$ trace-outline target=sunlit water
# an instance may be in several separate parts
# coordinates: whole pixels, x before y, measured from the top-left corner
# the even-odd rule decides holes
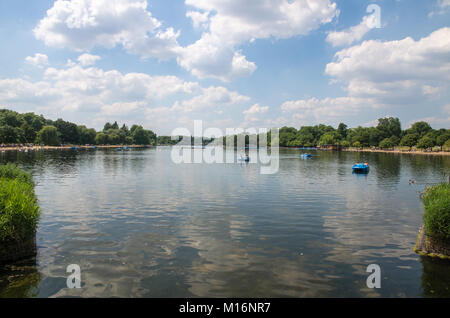
[[[450,296],[450,263],[421,257],[412,252],[424,213],[419,194],[427,186],[445,180],[444,169],[450,167],[450,157],[359,153],[313,152],[312,160],[301,160],[299,150],[281,150],[279,174],[261,176],[259,164],[174,164],[171,160],[169,147],[121,152],[109,150],[49,151],[22,153],[14,152],[0,154],[1,162],[16,162],[33,173],[42,214],[37,234],[38,254],[36,258],[0,268],[0,297],[57,297],[61,296],[108,297],[385,297]],[[82,289],[66,289],[66,269],[69,264],[80,264]],[[381,289],[369,289],[366,285],[368,264],[379,264],[382,272]],[[352,175],[351,165],[357,161],[368,161],[372,168],[368,175]]]

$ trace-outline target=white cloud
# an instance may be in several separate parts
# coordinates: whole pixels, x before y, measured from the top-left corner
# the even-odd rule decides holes
[[[322,24],[331,22],[338,13],[336,5],[328,0],[299,0],[295,1],[277,0],[264,0],[243,2],[239,0],[224,1],[220,0],[185,0],[186,4],[196,9],[196,18],[208,16],[208,29],[198,41],[182,49],[178,61],[181,66],[190,71],[196,76],[201,78],[210,77],[226,81],[238,76],[248,76],[256,70],[256,65],[248,60],[238,49],[241,44],[250,42],[256,39],[265,39],[269,38],[284,39],[299,35],[304,35],[317,28]]]
[[[261,114],[266,113],[269,109],[269,107],[267,106],[261,106],[258,104],[254,104],[254,105],[249,108],[249,109],[244,111],[243,114],[246,115],[250,115]]]
[[[326,68],[326,73],[347,84],[346,88],[350,96],[357,97],[374,98],[378,104],[393,105],[408,104],[421,102],[434,91],[447,91],[450,83],[450,28],[442,28],[417,41],[411,38],[407,38],[397,41],[367,41],[359,45],[339,51],[336,55],[336,61],[328,64]]]
[[[141,120],[139,113],[144,114],[146,108],[151,108],[156,104],[165,102],[166,98],[182,98],[201,93],[198,83],[194,82],[187,82],[174,76],[152,76],[142,73],[128,73],[124,74],[115,70],[107,71],[94,67],[85,68],[80,63],[62,69],[52,68],[47,68],[41,81],[32,81],[28,79],[6,79],[0,80],[0,103],[6,106],[11,105],[17,109],[39,111],[51,117],[73,118],[73,116],[81,116],[77,122],[82,122],[87,124],[96,122],[96,118],[102,118],[102,120],[108,116],[132,116],[136,120]]]
[[[432,12],[430,12],[428,16],[431,17],[432,17],[436,14],[441,15],[446,13],[450,7],[450,0],[437,0],[436,7]]]
[[[88,51],[97,46],[112,48],[120,44],[131,53],[138,54],[145,58],[152,57],[163,59],[174,57],[178,48],[177,38],[179,33],[170,28],[163,30],[162,25],[147,9],[147,1],[143,0],[56,0],[52,8],[47,11],[47,15],[42,19],[34,30],[36,38],[43,41],[49,46],[62,47],[80,51]]]
[[[194,28],[206,28],[208,25],[209,18],[208,20],[208,18],[209,12],[202,12],[204,13],[197,11],[188,11],[185,16],[191,18],[194,26]]]
[[[343,118],[347,118],[355,115],[372,103],[372,100],[363,98],[345,97],[340,97],[336,98],[325,98],[323,99],[311,98],[307,100],[303,100],[288,101],[282,104],[281,108],[284,114],[293,114],[292,117],[296,123],[305,124],[309,123],[313,119],[317,122],[338,123]]]
[[[29,56],[25,58],[25,61],[28,63],[41,68],[44,66],[48,65],[48,56],[44,54],[36,53],[34,56],[34,57]]]
[[[196,119],[203,119],[210,123],[216,122],[218,117],[224,122],[229,119],[224,117],[231,106],[249,102],[250,98],[221,86],[214,86],[203,88],[196,82],[188,82],[174,76],[152,76],[142,73],[122,73],[116,70],[106,71],[94,66],[90,66],[85,63],[71,63],[63,68],[47,68],[42,79],[38,81],[18,78],[6,79],[0,79],[0,103],[6,107],[10,105],[21,111],[33,111],[41,113],[50,118],[62,118],[98,128],[102,127],[107,120],[119,120],[131,123],[140,123],[161,133],[169,133],[174,127],[191,123]],[[82,60],[91,60],[85,56]],[[168,104],[173,106],[163,107]]]
[[[346,120],[355,115],[360,116],[374,110],[387,109],[391,111],[398,107],[409,107],[426,113],[427,108],[434,114],[443,101],[448,101],[450,84],[450,28],[442,28],[421,39],[416,41],[411,38],[407,38],[397,41],[368,41],[336,53],[336,61],[328,64],[326,68],[326,73],[342,84],[349,95],[345,97],[288,101],[281,106],[284,115],[290,115],[290,121],[285,116],[278,119],[283,122],[308,123],[312,118],[317,122],[337,123],[341,120]],[[427,117],[431,123],[449,126],[450,122],[446,115],[439,118],[432,116]]]
[[[212,87],[202,89],[202,93],[200,95],[196,96],[191,99],[180,102],[177,101],[172,107],[172,110],[176,111],[187,112],[199,111],[208,108],[221,107],[228,106],[240,103],[248,102],[250,99],[249,97],[241,95],[236,92],[230,91],[224,87],[216,87],[212,86]]]
[[[362,20],[360,24],[349,28],[349,29],[342,31],[334,31],[329,33],[326,39],[326,41],[333,45],[334,47],[339,46],[343,46],[352,44],[362,39],[362,38],[372,29],[368,26],[372,24],[375,18],[374,14],[370,16],[365,16]]]
[[[77,58],[78,62],[83,66],[90,66],[94,65],[97,61],[101,59],[101,57],[99,56],[88,54],[83,54]]]

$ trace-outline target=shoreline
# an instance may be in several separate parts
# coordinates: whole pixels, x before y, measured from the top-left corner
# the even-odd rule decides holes
[[[438,155],[445,156],[449,156],[450,152],[448,151],[438,151],[434,152],[432,151],[426,152],[428,151],[410,150],[386,150],[376,149],[374,150],[370,149],[366,149],[346,148],[348,149],[344,149],[341,151],[350,152],[361,152],[382,153],[401,154],[422,155],[431,155],[435,156]]]
[[[112,149],[128,147],[131,148],[144,148],[155,147],[150,145],[98,145],[100,146],[94,145],[72,145],[68,146],[26,146],[18,147],[20,146],[14,147],[0,147],[0,152],[11,151],[28,151],[51,150],[72,150],[73,148],[82,149]]]

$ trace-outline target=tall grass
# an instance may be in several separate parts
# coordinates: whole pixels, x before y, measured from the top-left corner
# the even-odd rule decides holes
[[[34,191],[34,184],[30,175],[16,166],[9,164],[0,167],[0,242],[10,242],[26,240],[35,235],[37,224],[39,219],[40,211]]]
[[[0,165],[0,179],[16,179],[22,182],[34,185],[34,183],[30,174],[21,169],[16,165],[12,163],[9,163],[5,165]]]
[[[422,198],[425,209],[424,220],[427,235],[450,242],[450,184],[444,183],[439,185],[427,188]]]

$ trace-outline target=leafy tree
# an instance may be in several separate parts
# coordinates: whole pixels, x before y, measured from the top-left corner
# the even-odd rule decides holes
[[[57,128],[53,126],[44,126],[41,130],[37,135],[37,141],[41,144],[47,145],[50,146],[55,146],[60,145],[60,142]]]
[[[341,145],[343,148],[347,148],[351,146],[350,142],[346,140],[345,140],[341,142]]]
[[[444,148],[448,150],[450,149],[450,139],[449,139],[444,143],[443,148]]]
[[[19,134],[17,129],[9,125],[2,125],[4,126],[0,126],[0,139],[2,143],[14,143],[18,142],[19,138]]]
[[[400,137],[402,132],[400,120],[397,118],[390,117],[386,118],[382,118],[378,119],[378,124],[376,128],[380,133],[381,138],[388,138],[392,136],[395,136]]]
[[[348,126],[346,124],[342,123],[340,123],[337,130],[341,137],[345,139],[347,136],[347,132]]]
[[[112,124],[111,128],[117,130],[119,129],[119,126],[116,120],[113,125]]]
[[[114,145],[119,145],[120,143],[120,136],[118,134],[114,133],[113,133],[109,135],[108,136],[108,140],[109,144]]]
[[[111,129],[112,129],[112,125],[108,122],[104,125],[103,131],[105,132]]]
[[[401,140],[400,145],[403,146],[412,147],[416,145],[418,141],[419,137],[420,136],[416,133],[408,133],[410,134],[406,134]]]
[[[65,121],[61,119],[59,119],[55,122],[55,126],[59,132],[62,143],[79,144],[80,142],[80,138],[78,128],[76,124]]]
[[[410,129],[406,130],[406,133],[414,133],[416,134],[421,138],[426,135],[426,134],[432,130],[431,126],[427,123],[422,121],[420,122],[418,122],[414,123]]]
[[[22,133],[22,141],[26,143],[32,143],[35,141],[37,134],[36,132],[30,124],[26,121],[24,121],[20,128],[20,129]]]
[[[390,138],[386,138],[384,139],[380,142],[379,147],[383,149],[388,149],[393,147],[394,146]]]
[[[140,126],[139,126],[134,129],[133,134],[134,143],[137,145],[146,145],[150,144],[150,139],[146,131]]]
[[[125,144],[127,145],[131,145],[135,142],[134,141],[133,137],[129,136],[128,136],[126,137],[125,138]]]
[[[417,144],[417,148],[421,149],[425,149],[432,148],[434,145],[433,139],[432,138],[428,136],[425,136],[421,138]]]
[[[362,145],[359,141],[356,141],[353,143],[353,147],[360,148],[362,147]]]
[[[78,131],[80,138],[80,143],[83,144],[94,144],[97,142],[95,141],[96,135],[97,134],[95,130],[96,129],[89,129],[84,126],[78,126]]]
[[[436,145],[440,146],[442,147],[446,142],[446,141],[450,139],[450,130],[447,130],[443,129],[439,131],[439,136],[437,136],[436,141]]]
[[[108,137],[105,133],[101,132],[96,133],[95,142],[98,145],[103,145],[108,144]]]
[[[333,145],[338,144],[339,140],[341,136],[335,131],[326,133],[320,138],[319,145]]]

